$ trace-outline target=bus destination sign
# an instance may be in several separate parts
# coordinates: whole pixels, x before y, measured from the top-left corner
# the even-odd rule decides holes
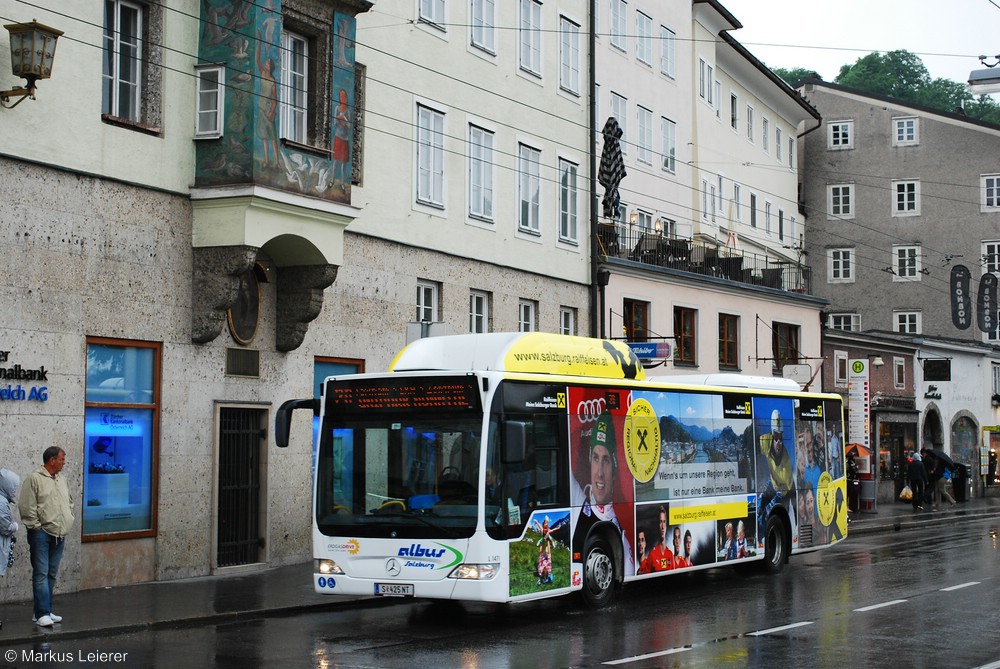
[[[479,410],[479,399],[475,377],[463,377],[421,378],[384,378],[369,380],[357,380],[340,383],[335,381],[327,384],[328,404],[336,410],[354,412],[389,412],[434,409]]]

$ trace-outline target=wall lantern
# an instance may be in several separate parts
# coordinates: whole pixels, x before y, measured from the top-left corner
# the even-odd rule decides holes
[[[27,97],[35,99],[35,85],[38,79],[48,79],[51,75],[56,42],[63,32],[33,21],[29,23],[8,24],[4,26],[10,32],[11,68],[14,75],[26,79],[28,85],[0,92],[0,105],[6,108],[13,108]],[[8,104],[12,97],[20,98],[13,104]]]
[[[884,364],[883,358],[879,355],[869,355],[869,360],[873,366],[877,368],[881,368]]]

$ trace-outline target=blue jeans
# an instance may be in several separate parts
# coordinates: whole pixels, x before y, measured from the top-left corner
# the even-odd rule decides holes
[[[36,619],[51,613],[51,605],[52,595],[65,544],[64,539],[52,536],[41,530],[28,528],[27,532],[32,570],[32,578],[34,609],[34,615]]]

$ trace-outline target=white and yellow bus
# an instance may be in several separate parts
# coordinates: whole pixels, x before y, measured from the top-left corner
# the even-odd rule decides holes
[[[319,417],[319,439],[314,470],[313,546],[315,590],[320,593],[514,602],[579,592],[590,607],[606,606],[622,584],[683,572],[757,561],[772,572],[781,569],[791,555],[833,545],[847,536],[842,399],[836,394],[802,393],[795,381],[734,375],[648,378],[630,348],[620,342],[540,333],[492,333],[424,338],[409,345],[395,358],[388,373],[335,376],[324,380],[321,398],[285,401],[276,415],[276,445],[287,446],[292,411],[308,407]]]

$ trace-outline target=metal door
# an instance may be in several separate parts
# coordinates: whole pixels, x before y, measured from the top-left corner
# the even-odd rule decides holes
[[[266,410],[240,407],[221,407],[219,417],[218,495],[216,566],[221,567],[244,565],[262,561],[264,543],[262,515],[261,460],[262,451],[266,446]]]

